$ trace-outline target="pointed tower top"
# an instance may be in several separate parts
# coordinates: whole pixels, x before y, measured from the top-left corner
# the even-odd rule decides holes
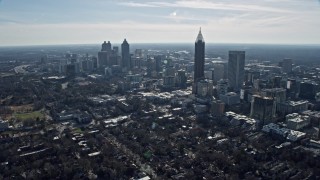
[[[126,39],[126,37],[123,42],[123,44],[128,44],[128,43]]]
[[[196,42],[200,41],[204,42],[204,40],[201,30],[201,26],[197,37]]]

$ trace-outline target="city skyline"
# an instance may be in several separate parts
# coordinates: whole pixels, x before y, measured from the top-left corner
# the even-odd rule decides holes
[[[1,0],[0,5],[0,20],[1,46],[24,45],[80,44],[96,44],[105,39],[120,43],[125,37],[134,43],[185,43],[192,42],[194,38],[194,31],[201,26],[204,31],[207,43],[247,43],[270,44],[320,44],[318,29],[320,22],[318,18],[320,14],[320,2],[315,0],[302,2],[298,0],[289,1],[285,0],[276,1],[270,0],[239,2],[235,0],[222,1],[194,0],[159,1],[127,1],[99,0],[91,1],[85,0],[51,1],[47,0],[41,1],[31,0],[26,2],[14,0]]]

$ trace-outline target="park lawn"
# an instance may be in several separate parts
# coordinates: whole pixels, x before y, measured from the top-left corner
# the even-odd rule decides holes
[[[39,111],[33,111],[35,112],[25,113],[14,113],[14,116],[19,120],[23,120],[32,119],[36,120],[37,118],[42,119],[45,117],[44,114]]]
[[[82,133],[83,131],[82,132],[81,128],[76,128],[72,130],[74,133]]]

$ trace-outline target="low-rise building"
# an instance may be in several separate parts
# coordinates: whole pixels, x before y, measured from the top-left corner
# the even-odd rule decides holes
[[[288,114],[295,113],[299,113],[307,110],[308,108],[308,101],[302,100],[300,101],[288,101],[280,103],[277,103],[277,113],[283,117]]]
[[[244,128],[246,128],[252,130],[256,130],[258,126],[259,122],[258,120],[254,119],[251,118],[244,115],[237,114],[233,112],[229,111],[230,112],[226,112],[225,115],[230,121],[231,124],[235,126],[240,126]]]
[[[290,129],[295,130],[299,130],[309,125],[310,125],[310,120],[309,116],[302,116],[296,113],[292,113],[294,114],[290,114],[286,116],[287,126]]]
[[[2,131],[8,129],[9,125],[8,121],[5,121],[0,118],[0,131]]]
[[[269,123],[271,124],[264,125],[262,129],[263,132],[279,135],[281,137],[286,138],[288,140],[292,141],[296,141],[301,139],[305,137],[306,135],[306,133],[298,131],[292,130],[291,130],[287,128],[280,127],[280,125],[273,123]]]
[[[304,111],[300,114],[305,115],[306,115],[310,117],[310,121],[312,125],[319,126],[320,120],[320,113],[319,111],[315,111],[307,110],[308,111]]]

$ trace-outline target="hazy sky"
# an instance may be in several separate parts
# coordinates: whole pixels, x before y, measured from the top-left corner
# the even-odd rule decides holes
[[[125,37],[129,43],[150,42],[184,42],[193,43],[201,26],[205,41],[213,43],[255,43],[288,44],[320,44],[320,0],[168,0],[164,1],[150,0],[0,0],[0,46],[13,45],[46,44],[69,44],[78,43],[83,44],[100,43],[105,40],[109,40],[114,43],[121,43]]]

